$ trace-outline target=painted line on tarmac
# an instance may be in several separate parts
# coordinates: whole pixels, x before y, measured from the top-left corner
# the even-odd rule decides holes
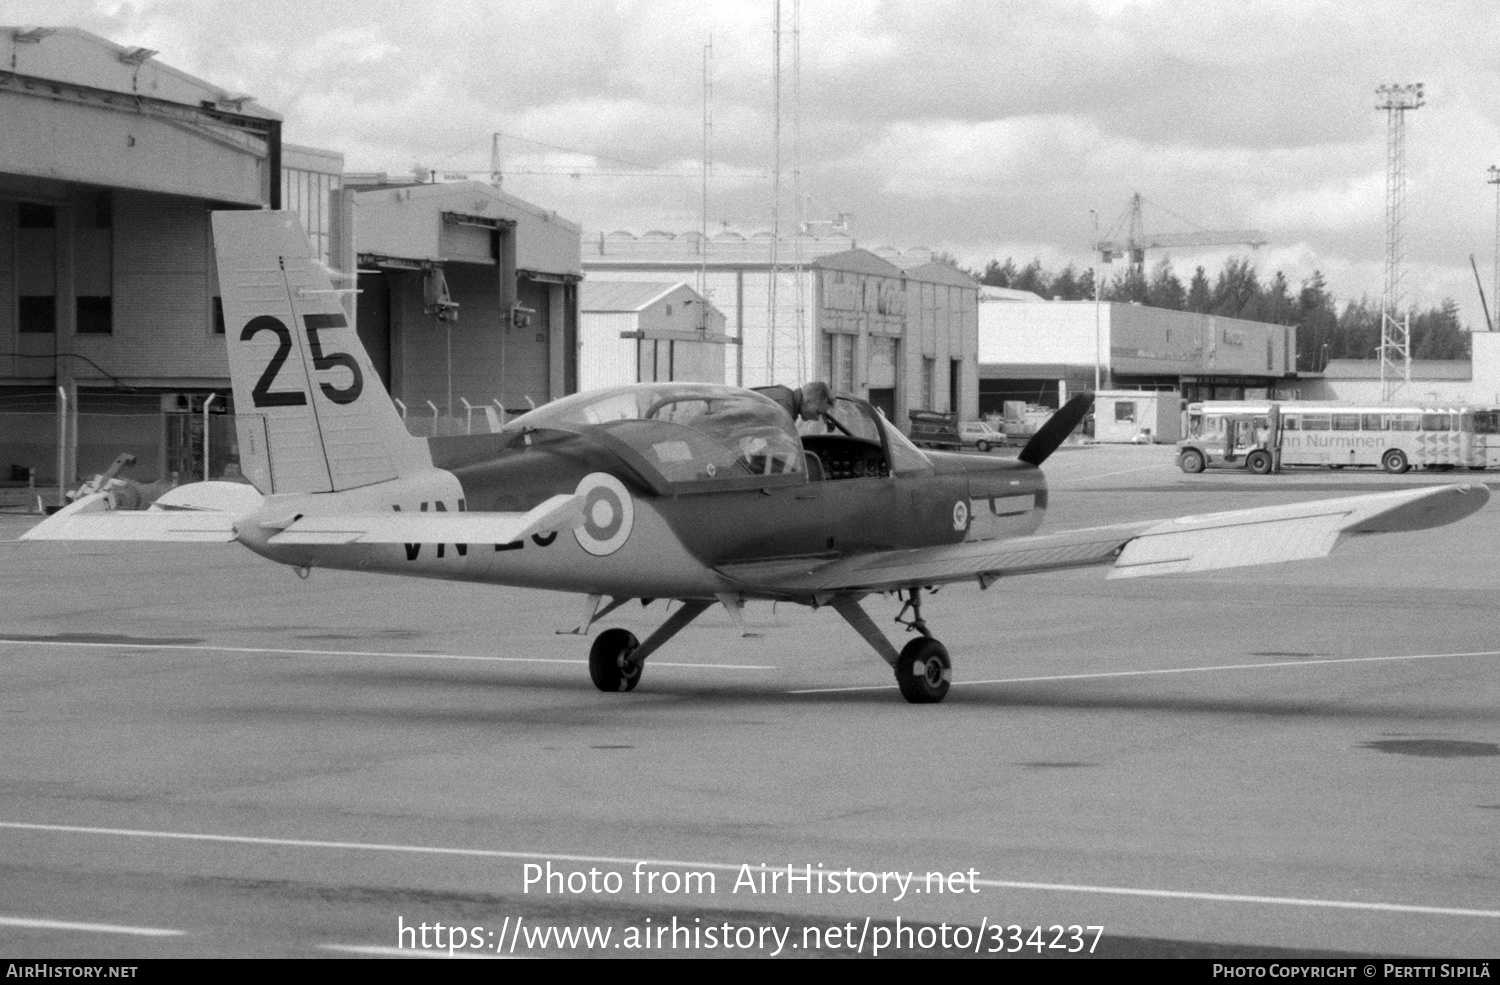
[[[1341,658],[1322,658],[1260,663],[1091,673],[994,679],[953,681],[951,687],[1002,684],[1014,684],[1149,676],[1318,666],[1324,665],[1446,659],[1469,657],[1500,656],[1500,651],[1476,651],[1472,652]],[[792,690],[788,694],[809,694],[885,690],[895,689],[897,685],[891,684]]]
[[[1176,468],[1175,463],[1161,463],[1105,473],[1073,478],[1059,479],[1048,484],[1056,487],[1068,483],[1084,482],[1106,477],[1111,477],[1140,471],[1163,468]]]
[[[745,870],[779,872],[786,867],[759,864],[690,861],[507,850],[228,835],[17,822],[0,822],[0,830],[7,830],[265,846],[430,855],[503,860],[529,859],[564,862],[650,867],[677,870],[712,870],[738,872]],[[1229,903],[1292,906],[1374,912],[1500,919],[1500,910],[1471,908],[1192,891],[976,878],[974,884],[990,888],[1098,895],[1109,895]]]
[[[587,660],[554,658],[520,658],[514,657],[370,651],[332,651],[259,647],[234,647],[203,644],[151,644],[86,641],[32,640],[0,638],[0,645],[28,645],[74,647],[97,647],[123,649],[204,651],[234,653],[334,657],[381,657],[402,659],[561,664],[577,665],[586,664]],[[698,663],[660,662],[652,660],[650,666],[690,669],[723,670],[775,670],[780,668],[767,665],[702,664]]]
[[[0,916],[0,926],[34,929],[65,930],[144,936],[182,936],[186,933],[181,930],[96,923],[33,918]]]

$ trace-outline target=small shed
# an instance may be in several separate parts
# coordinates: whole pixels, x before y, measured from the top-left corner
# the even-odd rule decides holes
[[[587,280],[581,285],[580,304],[581,331],[579,369],[579,390],[638,383],[675,381],[725,383],[725,345],[733,341],[725,333],[725,316],[686,283]]]
[[[1181,400],[1176,390],[1155,390],[1151,391],[1101,391],[1096,394],[1094,409],[1095,424],[1094,437],[1096,441],[1106,443],[1175,444],[1181,437]]]

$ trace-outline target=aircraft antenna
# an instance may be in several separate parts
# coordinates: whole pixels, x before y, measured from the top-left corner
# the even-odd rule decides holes
[[[1409,313],[1405,312],[1405,292],[1403,277],[1404,244],[1402,226],[1405,211],[1406,181],[1404,158],[1405,130],[1405,113],[1423,106],[1423,83],[1405,85],[1382,85],[1375,90],[1382,99],[1376,108],[1387,113],[1387,159],[1385,223],[1386,247],[1380,354],[1382,400],[1389,402],[1410,380],[1411,365]]]

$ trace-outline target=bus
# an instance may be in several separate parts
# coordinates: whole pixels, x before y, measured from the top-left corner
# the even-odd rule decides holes
[[[1289,401],[1203,401],[1188,404],[1188,436],[1179,442],[1178,464],[1185,473],[1197,473],[1214,466],[1239,467],[1260,475],[1279,470],[1282,466],[1363,467],[1399,474],[1415,467],[1444,470],[1462,467],[1477,470],[1500,465],[1500,411],[1468,406],[1374,405]]]

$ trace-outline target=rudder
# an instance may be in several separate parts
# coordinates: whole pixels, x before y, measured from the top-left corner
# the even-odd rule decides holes
[[[243,472],[262,493],[329,492],[374,484],[430,466],[424,443],[409,436],[346,314],[324,266],[314,257],[297,215],[291,211],[214,211],[212,218]]]

